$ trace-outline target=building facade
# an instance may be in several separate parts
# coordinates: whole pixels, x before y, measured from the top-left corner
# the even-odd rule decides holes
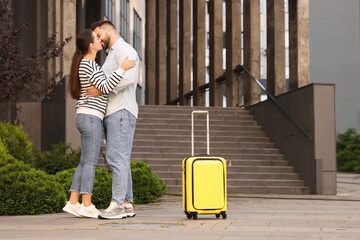
[[[51,148],[51,144],[56,144],[61,141],[71,143],[74,148],[80,147],[80,135],[75,126],[75,108],[76,100],[65,94],[65,90],[70,69],[72,57],[76,49],[75,40],[78,33],[87,28],[95,21],[102,19],[107,19],[113,22],[119,35],[134,47],[138,53],[140,60],[139,77],[137,93],[138,103],[143,105],[144,101],[145,75],[145,35],[145,0],[48,0],[30,0],[26,1],[12,0],[11,5],[14,11],[14,17],[15,27],[27,22],[31,25],[20,42],[22,53],[25,57],[36,57],[38,49],[46,43],[47,37],[56,32],[58,41],[62,41],[65,37],[72,36],[72,41],[65,47],[63,56],[50,63],[46,66],[48,76],[52,76],[54,73],[61,72],[61,84],[50,93],[48,98],[34,100],[30,99],[17,103],[16,107],[22,109],[18,113],[17,117],[23,125],[23,129],[27,132],[35,147],[45,150]],[[97,61],[100,65],[107,56],[103,53],[98,55]]]

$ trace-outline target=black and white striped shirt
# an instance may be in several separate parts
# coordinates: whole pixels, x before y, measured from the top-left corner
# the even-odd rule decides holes
[[[108,98],[108,94],[115,88],[122,78],[124,70],[120,68],[116,71],[107,79],[105,75],[98,64],[96,62],[89,59],[82,59],[80,63],[78,72],[81,86],[81,93],[80,98],[77,102],[76,108],[78,113],[85,113],[98,116],[102,119],[105,113]],[[86,93],[86,88],[91,87],[91,83],[102,92],[105,93],[98,97],[88,97]]]

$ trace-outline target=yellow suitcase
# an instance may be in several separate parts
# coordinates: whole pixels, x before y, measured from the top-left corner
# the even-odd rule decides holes
[[[223,219],[227,219],[227,195],[226,172],[226,159],[219,157],[214,157],[209,155],[209,115],[208,111],[192,111],[192,156],[184,159],[182,163],[182,179],[183,209],[188,219],[197,219],[198,214],[215,214],[216,218],[219,218],[221,214]],[[194,115],[199,113],[207,113],[207,154],[205,155],[194,156]]]

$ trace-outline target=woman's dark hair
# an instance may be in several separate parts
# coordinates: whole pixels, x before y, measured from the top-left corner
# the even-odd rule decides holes
[[[68,94],[69,92],[73,99],[77,99],[78,100],[80,98],[81,86],[78,73],[79,67],[81,60],[84,56],[89,50],[90,43],[94,42],[93,41],[93,31],[89,29],[87,29],[82,32],[78,34],[76,40],[76,44],[77,48],[73,56],[72,61],[69,79],[69,82],[67,88],[67,92]]]

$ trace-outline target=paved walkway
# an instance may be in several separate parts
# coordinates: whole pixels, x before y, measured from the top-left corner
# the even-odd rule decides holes
[[[157,203],[141,205],[136,205],[137,217],[120,220],[101,220],[81,218],[76,218],[64,213],[33,216],[0,216],[0,239],[148,239],[164,239],[179,240],[190,239],[205,240],[220,239],[228,240],[237,239],[319,239],[360,239],[360,175],[354,174],[338,174],[338,196],[316,196],[262,195],[248,195],[228,196],[228,216],[227,220],[217,219],[212,215],[199,215],[198,220],[188,220],[182,210],[182,201],[180,196],[166,196]]]

